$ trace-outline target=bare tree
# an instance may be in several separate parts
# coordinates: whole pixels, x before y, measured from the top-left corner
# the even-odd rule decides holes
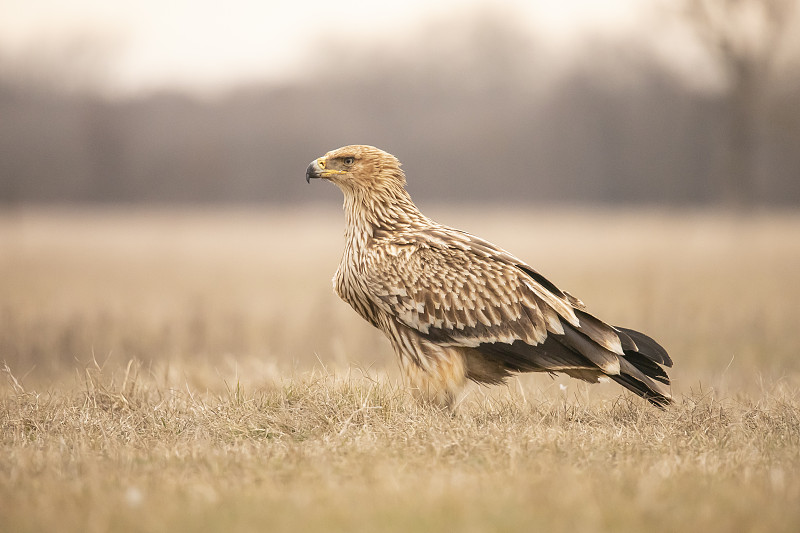
[[[781,45],[794,10],[796,0],[686,0],[684,12],[699,36],[718,60],[727,79],[726,113],[729,118],[726,128],[725,162],[719,183],[720,201],[731,207],[741,207],[753,204],[757,198],[759,139],[760,118],[763,114],[765,96],[776,59],[781,51]]]

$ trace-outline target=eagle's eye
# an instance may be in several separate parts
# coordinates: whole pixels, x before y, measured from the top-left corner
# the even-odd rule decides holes
[[[347,166],[350,166],[354,164],[355,160],[355,158],[353,157],[346,157],[343,159],[343,163]]]

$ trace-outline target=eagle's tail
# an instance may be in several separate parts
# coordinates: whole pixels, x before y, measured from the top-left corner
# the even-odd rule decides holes
[[[550,333],[542,344],[533,346],[517,340],[513,344],[493,343],[482,344],[476,349],[495,364],[496,371],[491,374],[484,372],[467,376],[478,382],[498,382],[511,373],[536,371],[561,372],[575,378],[590,382],[597,382],[606,376],[662,409],[671,403],[670,380],[662,366],[671,367],[672,361],[666,351],[655,341],[642,333],[624,328],[613,328],[623,347],[624,355],[612,354],[570,325],[562,322],[564,335]],[[601,367],[598,362],[608,361],[609,355],[613,361],[619,361],[619,372]]]
[[[662,366],[671,367],[673,363],[665,349],[653,339],[643,333],[626,328],[616,327],[618,334],[622,337],[626,336],[634,342],[636,348],[624,349],[625,356],[620,358],[621,366],[619,375],[610,375],[611,379],[657,406],[663,408],[671,403],[672,399],[669,393],[670,379]],[[633,366],[634,372],[626,366]]]

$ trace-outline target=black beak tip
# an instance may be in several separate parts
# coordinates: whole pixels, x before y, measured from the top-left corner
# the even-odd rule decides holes
[[[316,172],[314,166],[314,162],[313,162],[308,165],[306,173],[306,180],[308,184],[312,178],[317,178]]]

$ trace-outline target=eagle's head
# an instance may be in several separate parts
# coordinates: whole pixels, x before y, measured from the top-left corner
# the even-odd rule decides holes
[[[307,183],[313,178],[329,180],[345,192],[366,192],[398,187],[403,188],[405,184],[405,178],[397,158],[390,154],[372,146],[362,145],[350,145],[329,152],[323,156],[311,162],[307,168],[306,177]]]

